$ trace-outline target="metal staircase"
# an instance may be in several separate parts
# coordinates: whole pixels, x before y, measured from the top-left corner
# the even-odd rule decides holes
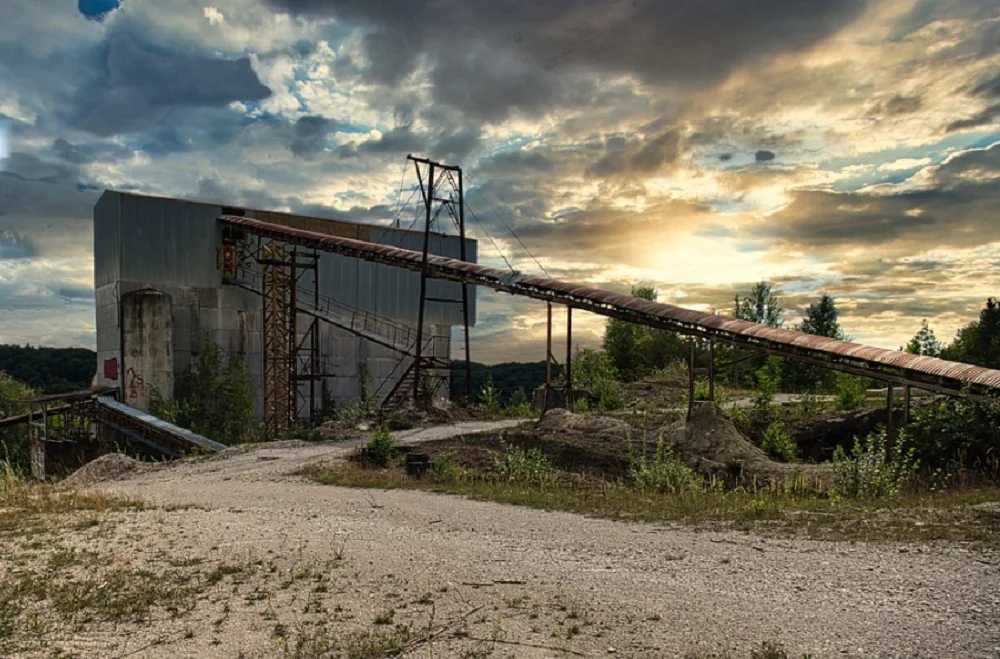
[[[416,386],[414,367],[417,351],[418,332],[416,328],[343,303],[330,297],[309,291],[296,295],[296,306],[299,313],[305,314],[400,354],[401,358],[391,373],[380,384],[375,393],[376,397],[381,396],[402,368],[402,374],[386,394],[381,404],[383,411],[390,412],[397,410],[413,397]],[[422,339],[421,360],[421,370],[429,374],[432,380],[441,380],[441,371],[451,370],[448,360],[430,356],[435,354],[435,343],[445,337],[426,336]],[[236,286],[257,295],[262,295],[263,285],[261,272],[241,267],[233,276],[224,277],[224,283]]]

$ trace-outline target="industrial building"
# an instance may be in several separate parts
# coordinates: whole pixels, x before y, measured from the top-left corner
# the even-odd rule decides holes
[[[431,362],[438,393],[446,393],[453,329],[475,322],[475,287],[441,280],[428,280],[421,296],[421,273],[331,253],[305,250],[286,253],[279,245],[260,242],[254,259],[236,253],[220,216],[251,217],[275,225],[417,251],[424,249],[425,232],[275,212],[106,190],[93,210],[97,341],[97,385],[118,388],[121,402],[148,411],[154,390],[168,398],[201,346],[213,344],[247,364],[262,419],[267,412],[268,387],[282,381],[293,390],[288,413],[301,422],[320,409],[324,398],[340,403],[360,397],[363,386],[381,401],[407,393],[417,384],[405,382],[414,360],[415,335],[422,335],[422,355]],[[427,242],[428,253],[476,263],[477,242],[466,238],[464,251],[459,236],[430,231]],[[282,277],[289,297],[275,306],[275,283]],[[273,328],[279,326],[294,338],[275,348]],[[284,356],[287,372],[274,375],[275,366],[274,355]],[[422,333],[416,331],[422,297],[425,305]],[[281,317],[282,308],[298,309],[293,317]],[[280,262],[261,257],[269,248]]]

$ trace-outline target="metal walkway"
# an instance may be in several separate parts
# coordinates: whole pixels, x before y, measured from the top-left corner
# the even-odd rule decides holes
[[[427,277],[484,286],[515,295],[523,296],[695,337],[714,340],[746,349],[906,386],[912,386],[950,395],[961,395],[973,398],[1000,396],[1000,370],[991,369],[852,343],[688,309],[549,278],[529,276],[429,254],[426,265]],[[218,218],[221,223],[238,231],[292,245],[305,247],[415,271],[424,269],[423,255],[418,252],[267,223],[250,218],[224,215]]]

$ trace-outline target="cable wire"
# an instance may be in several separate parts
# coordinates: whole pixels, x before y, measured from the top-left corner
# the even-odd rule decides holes
[[[501,257],[511,272],[515,272],[515,270],[499,248],[496,243],[483,224],[478,218],[470,206],[467,203],[465,206],[475,221],[483,231],[487,238]]]
[[[508,226],[494,206],[476,186],[475,191],[480,197],[490,208],[504,227],[515,239],[518,243],[547,277],[551,276],[545,268],[515,232],[512,227]],[[472,186],[470,180],[470,188]]]

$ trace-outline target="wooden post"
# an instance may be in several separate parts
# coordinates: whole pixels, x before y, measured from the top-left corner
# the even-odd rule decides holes
[[[694,340],[692,337],[689,341],[690,349],[688,368],[689,373],[689,389],[687,417],[687,421],[690,421],[692,415],[693,409],[695,386],[695,345]]]

